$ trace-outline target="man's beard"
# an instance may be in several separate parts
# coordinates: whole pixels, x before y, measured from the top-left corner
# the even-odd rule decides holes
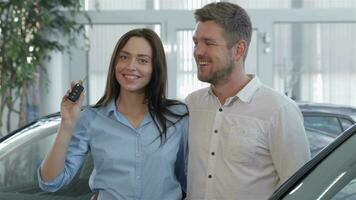
[[[213,85],[215,85],[219,83],[221,81],[226,77],[232,73],[234,67],[234,63],[232,59],[226,65],[224,68],[220,69],[219,70],[214,72],[206,77],[200,77],[198,73],[198,79],[201,81],[209,83]]]

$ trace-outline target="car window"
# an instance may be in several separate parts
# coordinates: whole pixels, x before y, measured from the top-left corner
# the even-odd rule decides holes
[[[345,187],[341,187],[343,188],[338,192],[335,195],[332,199],[333,200],[356,200],[356,182],[355,175],[352,180],[345,185]],[[344,185],[340,185],[342,186]],[[347,182],[347,179],[346,180]]]
[[[353,124],[353,122],[351,120],[343,118],[340,118],[340,120],[343,130],[345,130],[352,126]]]
[[[310,128],[319,130],[323,131],[337,135],[341,133],[343,131],[341,127],[337,117],[327,116],[304,116],[304,124],[306,128]]]
[[[58,191],[53,193],[44,192],[38,187],[37,169],[53,143],[58,124],[47,128],[41,128],[43,124],[33,130],[27,131],[25,129],[24,133],[17,137],[11,138],[11,141],[5,144],[1,143],[0,148],[0,199],[20,199],[18,200],[29,199],[41,199],[45,200],[68,199],[79,200],[90,199],[91,193],[88,183],[89,177],[93,167],[91,156],[88,157],[85,163],[70,184]]]
[[[4,156],[0,160],[0,167],[1,171],[0,180],[0,188],[10,188],[22,185],[25,185],[37,183],[37,178],[36,171],[42,160],[48,151],[50,146],[53,142],[55,134],[50,134],[52,135],[47,135],[41,138],[35,138],[38,140],[31,140],[16,148],[9,152]]]
[[[325,199],[340,200],[356,200],[356,153],[355,149],[356,143],[356,133],[353,133],[353,135],[344,142],[324,159],[305,177],[300,181],[296,183],[286,196],[281,199],[288,200],[312,199],[321,200]],[[356,132],[356,128],[352,130]]]
[[[336,137],[332,137],[331,134],[326,133],[316,129],[306,128],[306,133],[309,144],[310,149],[311,153],[311,157],[313,157],[318,153],[325,147],[332,142],[335,138]]]

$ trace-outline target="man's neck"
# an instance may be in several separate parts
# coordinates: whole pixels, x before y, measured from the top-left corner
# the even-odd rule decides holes
[[[217,96],[222,106],[223,105],[224,105],[227,98],[234,96],[246,86],[251,79],[248,75],[245,74],[238,76],[231,74],[229,77],[223,80],[216,84],[212,85],[211,84],[213,93]]]

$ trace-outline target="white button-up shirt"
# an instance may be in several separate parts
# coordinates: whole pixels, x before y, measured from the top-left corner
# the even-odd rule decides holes
[[[199,200],[203,199],[210,200],[254,200],[267,199],[280,184],[290,177],[293,173],[310,159],[310,151],[303,124],[303,117],[296,103],[287,97],[262,84],[256,75],[239,93],[227,99],[224,105],[221,105],[218,99],[209,88],[202,89],[192,93],[185,99],[190,111],[189,130],[188,189],[187,200]]]

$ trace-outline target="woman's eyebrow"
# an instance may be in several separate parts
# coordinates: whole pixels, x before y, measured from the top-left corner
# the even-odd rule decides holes
[[[151,58],[151,56],[144,54],[138,54],[137,57],[144,57]]]
[[[119,53],[127,54],[131,54],[129,52],[121,50]]]
[[[138,57],[145,57],[150,58],[152,57],[146,54],[138,54],[136,55],[126,51],[122,50],[119,52],[125,54],[130,55],[134,55]]]

